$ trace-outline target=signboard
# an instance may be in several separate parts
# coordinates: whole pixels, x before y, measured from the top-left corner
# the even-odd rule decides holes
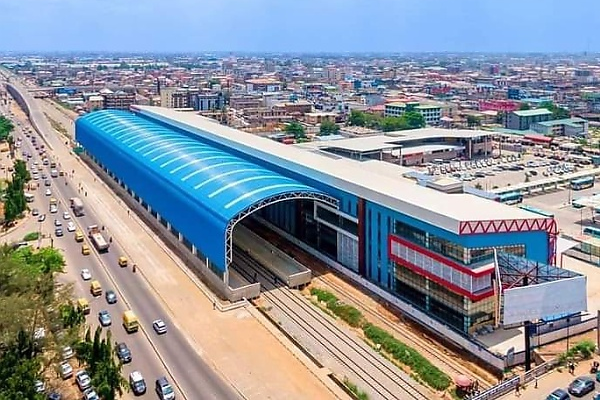
[[[586,276],[578,276],[572,278],[562,279],[556,281],[522,287],[507,289],[503,291],[504,302],[503,307],[503,316],[502,323],[505,325],[517,324],[526,321],[533,321],[560,314],[573,314],[587,310],[587,303]]]

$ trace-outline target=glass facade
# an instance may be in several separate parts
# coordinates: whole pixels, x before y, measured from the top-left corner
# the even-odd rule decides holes
[[[399,221],[395,221],[394,228],[394,233],[398,236],[411,242],[465,265],[475,264],[487,261],[492,259],[494,254],[494,247],[477,248],[468,248],[424,231]],[[501,251],[519,256],[525,256],[525,245],[521,244],[516,244],[512,245],[495,247],[499,251]]]
[[[395,294],[419,309],[460,331],[472,333],[477,327],[487,324],[493,324],[495,313],[495,300],[493,296],[477,301],[473,301],[469,298],[453,292],[441,285],[403,266],[399,263],[395,263]]]

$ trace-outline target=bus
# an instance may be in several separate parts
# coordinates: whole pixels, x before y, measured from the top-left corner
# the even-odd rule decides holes
[[[594,182],[595,180],[593,176],[589,176],[591,177],[586,177],[580,178],[573,180],[570,182],[572,191],[573,190],[582,190],[588,188],[590,188],[594,186]]]
[[[518,208],[537,214],[548,218],[553,218],[554,214],[545,211],[528,205],[520,205]]]
[[[598,228],[588,226],[584,228],[583,233],[587,235],[594,236],[592,237],[600,238],[600,229]]]
[[[499,195],[497,202],[498,201],[508,205],[512,205],[522,203],[523,199],[523,195],[519,192],[510,192]]]

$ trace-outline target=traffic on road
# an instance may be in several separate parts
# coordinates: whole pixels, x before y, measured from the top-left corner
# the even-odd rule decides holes
[[[87,308],[87,324],[94,329],[97,325],[110,330],[116,342],[117,357],[124,362],[123,371],[131,390],[137,395],[165,399],[182,398],[195,399],[202,393],[202,398],[231,399],[239,397],[232,388],[217,375],[206,362],[201,359],[158,302],[145,282],[136,272],[137,265],[127,258],[126,252],[111,235],[109,226],[100,220],[93,209],[86,209],[85,198],[92,194],[82,190],[75,180],[76,171],[64,171],[58,158],[49,151],[49,147],[22,120],[17,125],[18,131],[15,138],[19,147],[18,155],[26,161],[32,177],[32,184],[27,194],[36,210],[39,232],[50,236],[52,245],[63,250],[67,262],[66,279],[76,281],[75,290],[78,304]],[[87,387],[79,386],[85,399],[93,399],[96,394]],[[139,328],[129,334],[127,327],[132,314]],[[36,183],[44,181],[43,186]],[[148,384],[152,389],[146,390]]]

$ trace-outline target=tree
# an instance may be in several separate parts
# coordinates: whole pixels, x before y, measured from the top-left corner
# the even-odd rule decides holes
[[[4,116],[0,116],[0,140],[4,141],[8,138],[13,131],[14,129],[14,125],[11,120],[7,118]]]
[[[531,109],[530,105],[527,103],[522,102],[521,104],[520,102],[519,109],[520,111],[524,111],[529,110]]]
[[[293,121],[286,125],[285,129],[284,129],[286,133],[293,135],[295,139],[305,138],[306,136],[304,128],[301,124],[295,121]]]
[[[329,120],[325,120],[320,124],[320,128],[319,135],[321,136],[325,136],[329,135],[336,134],[339,132],[339,126],[333,122]]]
[[[471,115],[468,115],[466,119],[467,123],[467,126],[473,128],[471,127],[479,126],[481,123],[481,121],[479,117]]]
[[[408,125],[406,122],[405,118],[401,117],[384,117],[381,122],[380,127],[385,132],[404,130],[408,129]]]
[[[357,126],[364,127],[366,124],[366,118],[365,113],[355,110],[351,110],[350,115],[348,119],[348,125],[353,126]]]
[[[402,117],[405,121],[408,127],[408,129],[417,129],[425,127],[426,124],[423,116],[421,113],[414,111],[406,111],[402,116]]]
[[[540,102],[539,108],[544,108],[552,112],[553,116],[552,114],[553,119],[561,119],[570,118],[570,112],[566,109],[555,105],[553,102],[549,101],[545,101],[541,103]]]

